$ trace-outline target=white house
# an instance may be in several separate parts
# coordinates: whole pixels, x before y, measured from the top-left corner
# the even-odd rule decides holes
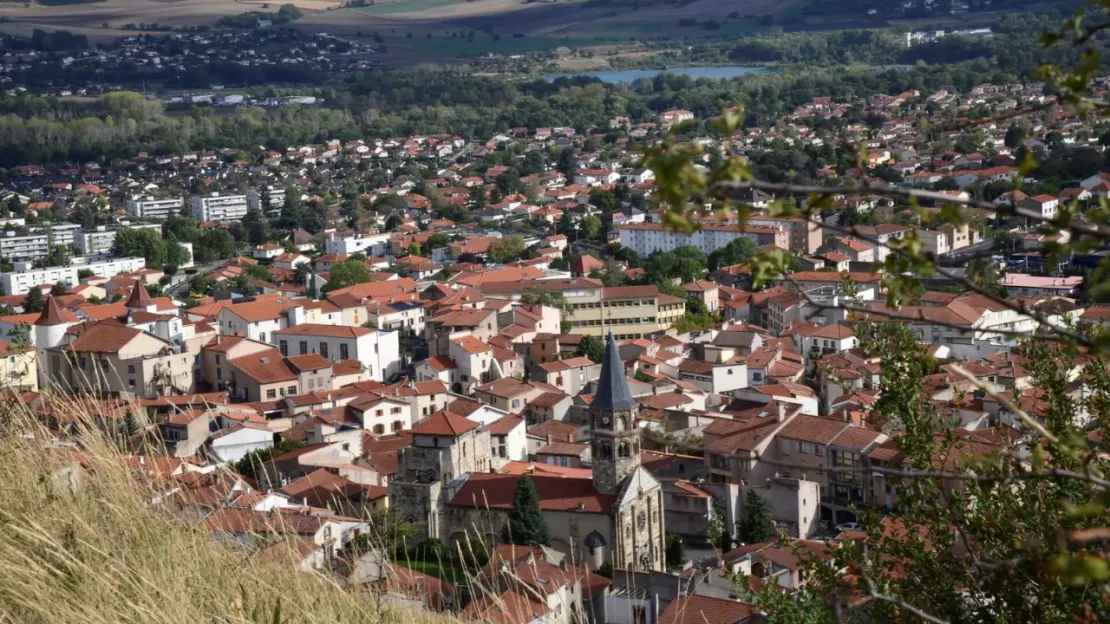
[[[221,463],[235,463],[251,452],[264,450],[272,447],[274,443],[274,433],[263,424],[241,423],[213,434],[208,441],[212,455]]]
[[[352,359],[358,360],[369,378],[378,381],[386,381],[401,371],[399,336],[398,332],[339,325],[326,325],[305,323],[280,329],[270,334],[271,341],[283,356],[302,355],[313,353],[333,362]]]

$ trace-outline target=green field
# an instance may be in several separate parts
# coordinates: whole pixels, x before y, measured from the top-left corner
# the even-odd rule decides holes
[[[463,0],[400,0],[395,2],[385,2],[369,6],[360,7],[356,10],[371,15],[384,15],[419,11],[424,10],[433,9],[460,3]]]

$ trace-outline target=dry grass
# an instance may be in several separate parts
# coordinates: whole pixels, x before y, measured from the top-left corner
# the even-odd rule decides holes
[[[213,622],[373,622],[389,619],[376,596],[345,588],[322,574],[296,572],[296,565],[217,545],[206,532],[179,519],[169,508],[152,504],[151,488],[121,466],[121,456],[101,434],[82,435],[83,448],[79,451],[54,443],[50,434],[35,424],[21,402],[5,400],[0,417],[0,475],[4,503],[0,509],[0,622],[79,623],[83,624]],[[409,612],[404,620],[443,620],[431,613]]]

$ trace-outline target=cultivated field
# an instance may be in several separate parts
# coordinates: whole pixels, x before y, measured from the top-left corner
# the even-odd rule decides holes
[[[641,0],[635,8],[620,0],[609,3],[587,3],[582,0],[552,2],[515,0],[394,0],[357,8],[341,8],[341,0],[290,0],[306,13],[294,26],[305,31],[355,36],[384,36],[392,57],[434,61],[491,53],[512,54],[544,49],[625,43],[639,39],[684,36],[737,35],[766,29],[760,17],[786,11],[796,0],[698,0],[686,6]],[[182,27],[212,24],[221,17],[252,11],[275,11],[284,0],[107,0],[103,2],[57,6],[0,2],[0,16],[8,19],[0,25],[0,32],[27,36],[35,28],[71,30],[88,36],[93,42],[133,34],[140,24]],[[718,24],[712,32],[701,24],[710,20]],[[692,21],[680,27],[679,20]]]

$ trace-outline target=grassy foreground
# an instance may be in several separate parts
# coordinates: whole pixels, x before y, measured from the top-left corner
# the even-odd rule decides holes
[[[201,622],[374,622],[395,620],[374,594],[344,588],[324,575],[297,572],[291,558],[288,563],[247,551],[221,547],[194,521],[181,520],[171,509],[151,503],[151,486],[142,477],[122,467],[122,457],[101,434],[82,435],[82,449],[55,442],[52,434],[36,425],[24,405],[5,397],[0,410],[0,489],[4,494],[0,512],[0,621],[36,623]],[[406,611],[404,621],[444,620],[436,614]]]

